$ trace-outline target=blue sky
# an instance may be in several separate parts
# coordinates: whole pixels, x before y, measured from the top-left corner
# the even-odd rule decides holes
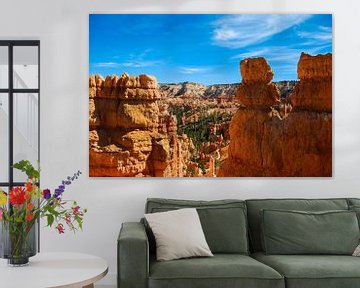
[[[246,57],[265,57],[269,62],[275,74],[275,81],[297,79],[297,65],[301,52],[315,54],[332,52],[332,14],[326,14],[91,14],[89,20],[89,48],[90,74],[100,74],[104,76],[126,72],[131,75],[146,74],[155,75],[159,83],[173,83],[189,81],[207,84],[224,83],[237,83],[241,81],[241,77],[239,73],[239,62]]]

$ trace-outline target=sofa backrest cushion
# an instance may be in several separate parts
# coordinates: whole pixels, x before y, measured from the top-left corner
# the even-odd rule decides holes
[[[184,200],[166,199],[152,198],[147,200],[146,209],[145,213],[153,213],[162,212],[184,208],[196,208],[199,216],[205,237],[210,249],[214,253],[226,253],[249,254],[249,249],[247,231],[247,215],[245,202],[241,200],[224,200],[206,201]],[[148,228],[149,238],[150,243],[154,240]],[[155,244],[149,243],[153,246]]]
[[[360,208],[360,199],[358,198],[349,198],[347,199],[349,207],[354,206],[359,206]]]
[[[350,206],[349,209],[350,211],[354,211],[356,213],[358,220],[359,228],[360,226],[360,206]]]
[[[261,221],[261,215],[260,211],[265,209],[280,210],[314,211],[346,210],[348,210],[348,205],[346,199],[255,199],[251,200],[246,200],[247,211],[248,215],[247,219],[248,221],[249,227],[250,245],[252,252],[257,252],[262,251],[261,238],[261,231],[260,227]]]
[[[348,199],[349,210],[351,211],[355,211],[357,215],[359,227],[360,229],[360,199],[356,198],[348,198],[347,201]]]
[[[262,210],[262,224],[261,222],[262,232],[263,248],[266,254],[271,255],[279,255],[284,254],[291,255],[318,254],[341,255],[352,255],[359,242],[359,236],[360,236],[357,217],[355,212],[346,210],[335,211],[313,212],[294,211],[284,210]]]

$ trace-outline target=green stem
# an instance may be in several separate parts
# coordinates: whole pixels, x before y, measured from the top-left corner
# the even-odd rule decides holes
[[[9,233],[11,244],[11,254],[13,258],[17,258],[26,257],[27,249],[27,235],[28,237],[27,223],[21,222],[17,223],[12,222],[14,223],[8,223],[9,227]]]

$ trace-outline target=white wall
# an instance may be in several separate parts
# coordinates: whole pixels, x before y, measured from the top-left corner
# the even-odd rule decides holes
[[[0,9],[0,39],[41,39],[41,157],[43,186],[54,187],[65,176],[79,169],[84,172],[80,180],[67,190],[67,197],[76,199],[90,210],[85,221],[84,231],[74,236],[70,233],[60,236],[48,229],[42,229],[42,241],[41,246],[43,251],[76,251],[96,254],[105,258],[110,264],[109,275],[101,283],[115,285],[116,275],[116,241],[121,223],[125,221],[136,221],[143,215],[145,199],[151,197],[185,198],[200,199],[235,198],[294,197],[360,197],[360,169],[360,113],[358,112],[360,105],[359,69],[360,65],[360,39],[358,31],[360,24],[360,2],[356,0],[304,0],[300,1],[288,0],[258,0],[246,1],[224,0],[82,0],[1,0]],[[271,13],[275,12],[334,13],[334,111],[333,115],[334,157],[334,175],[332,179],[260,178],[218,179],[92,179],[88,177],[88,13],[94,13],[243,13],[250,12]]]

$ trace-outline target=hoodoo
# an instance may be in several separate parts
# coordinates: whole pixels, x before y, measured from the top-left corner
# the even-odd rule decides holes
[[[155,77],[147,75],[133,76],[124,73],[121,77],[115,76],[109,76],[104,79],[99,75],[89,77],[89,110],[89,119],[90,135],[89,139],[90,159],[90,176],[161,176],[166,177],[183,176],[183,167],[190,156],[188,151],[190,143],[186,137],[178,137],[176,131],[176,119],[158,104],[161,95]]]

